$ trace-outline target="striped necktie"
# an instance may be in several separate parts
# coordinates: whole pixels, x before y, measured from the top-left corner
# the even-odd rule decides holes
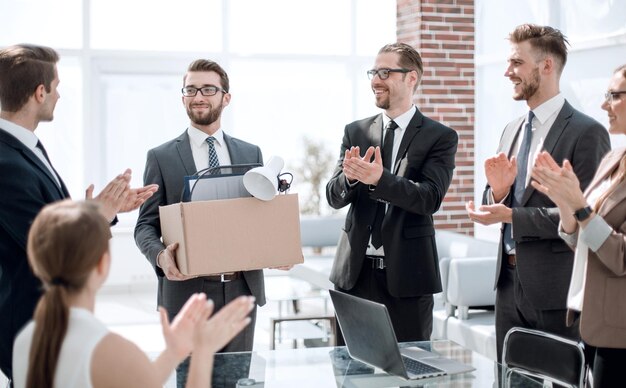
[[[213,136],[209,136],[206,140],[208,144],[208,152],[209,162],[208,166],[211,170],[212,169],[209,173],[210,174],[215,174],[219,173],[219,169],[216,168],[219,167],[219,160],[216,152],[215,145],[215,139]]]

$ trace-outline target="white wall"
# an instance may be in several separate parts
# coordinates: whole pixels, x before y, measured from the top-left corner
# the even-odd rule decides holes
[[[626,13],[626,2],[609,0],[530,0],[526,1],[506,0],[476,0],[476,90],[475,153],[475,200],[480,202],[486,182],[483,169],[483,160],[495,153],[502,130],[509,121],[528,112],[525,103],[511,99],[511,82],[503,76],[509,51],[507,36],[518,24],[529,23],[550,25],[561,30],[569,39],[571,45],[567,63],[561,79],[561,91],[574,107],[595,118],[604,125],[608,124],[606,113],[600,109],[604,94],[613,71],[617,66],[626,63],[626,25],[623,20]],[[477,224],[474,231],[479,238],[494,240],[498,238],[499,224],[486,227]],[[612,137],[613,147],[626,144],[625,139]]]
[[[112,258],[112,263],[110,273],[104,288],[119,290],[129,290],[134,287],[145,287],[149,285],[156,287],[157,279],[154,271],[148,261],[140,252],[136,246],[133,234],[133,229],[128,227],[113,227],[112,232],[113,236],[110,246]]]

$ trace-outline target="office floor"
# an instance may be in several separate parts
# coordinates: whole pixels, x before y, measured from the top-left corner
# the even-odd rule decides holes
[[[113,331],[131,340],[147,353],[159,353],[164,347],[158,313],[156,309],[156,286],[149,284],[125,288],[105,289],[98,294],[95,315],[100,319]],[[311,290],[307,283],[285,276],[266,276],[266,291],[268,303],[264,306],[258,309],[255,335],[254,350],[265,350],[270,348],[270,318],[293,313],[293,305],[290,300],[295,297],[299,299],[299,307],[302,313],[311,314],[319,314],[332,312],[332,307],[323,293]],[[285,338],[280,342],[276,344],[276,349],[293,347],[292,335],[301,338],[314,337],[319,333],[312,324],[300,322],[287,325],[281,332]],[[175,379],[173,373],[165,387],[175,387]],[[298,340],[297,346],[302,346],[302,340]]]

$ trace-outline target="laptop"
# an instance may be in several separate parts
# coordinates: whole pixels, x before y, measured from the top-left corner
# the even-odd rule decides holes
[[[333,290],[329,290],[341,330],[350,356],[357,360],[381,369],[389,374],[412,380],[467,372],[475,370],[475,368],[457,361],[443,357],[436,353],[430,352],[417,347],[399,348],[386,305],[381,304]]]

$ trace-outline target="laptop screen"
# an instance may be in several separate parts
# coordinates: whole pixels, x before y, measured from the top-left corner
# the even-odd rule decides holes
[[[387,310],[384,305],[333,290],[329,290],[341,330],[351,357],[397,375],[406,375],[402,362],[395,334]]]

